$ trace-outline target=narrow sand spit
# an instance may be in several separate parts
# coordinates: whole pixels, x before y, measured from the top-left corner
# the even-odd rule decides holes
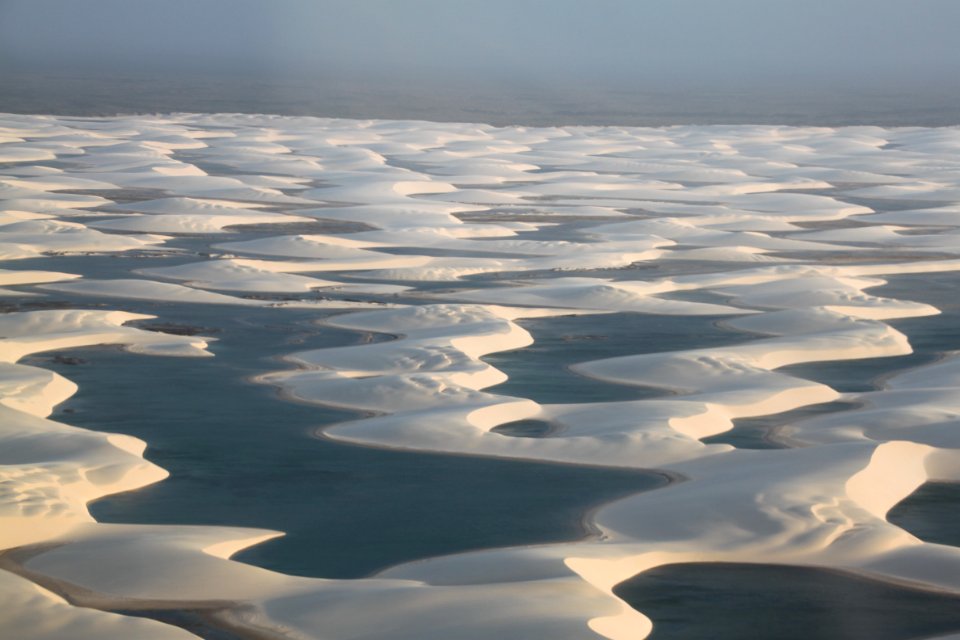
[[[179,627],[110,611],[201,610],[208,623],[250,638],[336,639],[645,638],[653,622],[614,593],[617,585],[647,570],[676,563],[715,562],[825,567],[960,596],[960,548],[922,541],[886,520],[887,511],[928,481],[960,483],[960,336],[947,335],[936,363],[892,374],[876,391],[849,395],[784,370],[791,365],[909,355],[910,339],[889,322],[938,315],[938,305],[871,294],[891,276],[960,272],[960,129],[819,128],[756,126],[498,128],[473,124],[340,120],[249,115],[185,115],[88,119],[0,115],[0,298],[8,312],[0,317],[0,635],[24,639],[195,638]],[[211,357],[217,350],[212,338],[145,331],[126,324],[148,316],[121,310],[138,300],[177,302],[242,314],[245,307],[315,309],[326,326],[396,336],[390,341],[280,354],[296,368],[263,372],[259,380],[302,402],[355,409],[370,417],[324,427],[317,435],[363,446],[658,471],[677,481],[594,509],[589,518],[598,535],[576,542],[493,549],[419,560],[356,581],[293,577],[229,560],[232,554],[282,533],[233,527],[97,523],[88,513],[87,502],[163,480],[167,473],[142,457],[147,443],[129,436],[81,430],[48,417],[77,387],[59,374],[20,363],[29,354],[108,343],[150,356]],[[665,391],[653,399],[548,405],[490,391],[507,377],[483,357],[533,344],[523,319],[612,313],[720,317],[744,339],[733,345],[639,353],[627,343],[616,356],[576,363],[573,372],[599,381]],[[751,450],[702,442],[745,418],[774,415],[836,400],[856,403],[856,409],[822,414],[782,427],[794,448]],[[60,258],[156,251],[179,248],[182,261],[156,266],[145,257],[134,269],[100,279],[45,268]],[[318,221],[360,222],[355,233],[284,233],[285,225]],[[516,437],[496,428],[525,419],[550,424],[542,437]],[[58,293],[89,301],[91,308],[41,308]]]

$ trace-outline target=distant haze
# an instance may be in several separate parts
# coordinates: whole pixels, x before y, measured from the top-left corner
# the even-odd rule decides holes
[[[868,100],[891,112],[919,105],[947,118],[960,93],[956,79],[960,76],[960,3],[956,0],[137,0],[0,0],[0,73],[6,79],[0,109],[27,110],[46,104],[51,111],[136,110],[156,108],[218,110],[242,96],[259,91],[278,96],[273,111],[345,115],[355,108],[360,115],[416,117],[409,109],[430,107],[430,93],[456,110],[474,103],[482,112],[502,111],[505,117],[566,102],[571,117],[593,110],[613,116],[648,109],[664,95],[776,95],[782,109],[799,99],[833,112]],[[151,99],[158,84],[138,86],[135,79],[161,75],[168,90],[174,77],[182,79],[182,103],[167,90]],[[727,112],[750,111],[754,99],[700,105],[720,121]],[[78,83],[69,95],[55,92],[84,77],[96,77],[100,83]],[[215,78],[224,90],[213,96],[210,83],[198,78]],[[203,94],[215,101],[209,109],[193,103]],[[111,84],[125,76],[129,95]],[[232,110],[256,110],[250,105],[237,103]],[[676,112],[692,111],[686,102]]]

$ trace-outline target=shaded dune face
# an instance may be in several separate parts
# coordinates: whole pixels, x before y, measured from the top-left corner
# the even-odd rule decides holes
[[[960,270],[960,131],[953,129],[822,128],[755,126],[501,128],[471,124],[187,114],[97,119],[0,115],[0,455],[0,592],[17,607],[0,614],[0,631],[21,638],[149,638],[225,637],[368,638],[543,638],[744,637],[735,614],[724,626],[690,607],[719,604],[725,611],[766,601],[769,630],[786,621],[813,637],[905,638],[959,631],[960,552],[946,532],[960,474],[960,349],[952,297]],[[473,541],[430,544],[311,573],[288,556],[283,572],[230,560],[241,551],[284,545],[278,523],[235,517],[219,504],[215,524],[202,520],[203,491],[170,508],[170,518],[95,521],[87,503],[161,482],[169,472],[143,453],[152,438],[196,452],[200,437],[135,426],[136,415],[80,430],[58,406],[77,392],[69,370],[84,358],[67,350],[109,344],[164,360],[165,377],[204,358],[238,380],[210,395],[243,393],[242,376],[273,388],[317,424],[272,430],[268,421],[196,420],[210,451],[250,444],[251,466],[268,469],[273,451],[307,451],[313,434],[332,450],[378,452],[380,486],[402,486],[402,464],[391,477],[389,455],[434,455],[441,473],[463,457],[501,482],[468,484],[493,504],[536,468],[560,468],[541,513],[572,522],[569,537],[519,533],[525,514],[488,510],[483,526],[448,529]],[[256,488],[221,460],[220,479],[237,510],[258,511]],[[368,482],[345,511],[366,509],[394,494]],[[424,480],[439,495],[464,489],[453,473]],[[360,545],[348,537],[313,541],[316,555]],[[130,393],[163,397],[160,368]],[[230,400],[193,391],[197,417]],[[397,542],[393,523],[373,519],[368,532]],[[560,490],[594,476],[608,489]],[[121,368],[107,357],[99,362],[105,383]],[[291,529],[289,542],[309,549],[310,537]],[[323,501],[305,485],[296,485],[312,507]],[[195,467],[209,472],[214,459],[196,458]]]

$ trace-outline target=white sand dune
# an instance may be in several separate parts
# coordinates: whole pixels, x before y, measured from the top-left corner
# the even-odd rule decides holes
[[[376,253],[368,249],[381,245],[373,242],[358,241],[349,236],[296,235],[262,238],[253,240],[218,244],[216,248],[228,251],[256,255],[295,258],[338,260],[343,259],[375,257]]]
[[[3,225],[3,241],[0,245],[16,251],[16,255],[3,256],[7,259],[34,257],[50,253],[115,252],[146,248],[164,242],[164,237],[155,235],[126,235],[122,236],[104,233],[75,222],[42,219],[30,220]]]
[[[194,287],[222,290],[254,292],[258,291],[271,292],[300,292],[309,291],[316,288],[334,286],[336,282],[281,272],[270,268],[271,264],[261,260],[222,259],[161,268],[143,269],[138,272],[142,275],[189,282]],[[283,268],[281,263],[276,267]]]
[[[582,277],[552,278],[548,284],[535,284],[503,290],[486,289],[458,292],[450,296],[473,301],[587,310],[610,311],[629,311],[673,315],[719,315],[745,313],[749,311],[725,305],[670,299],[660,296],[678,291],[697,289],[696,285],[685,285],[670,281],[619,281]]]
[[[746,126],[500,128],[471,124],[185,114],[95,119],[0,115],[0,258],[16,261],[0,272],[0,300],[11,306],[0,323],[0,637],[32,639],[194,638],[175,626],[110,612],[134,609],[201,609],[208,620],[250,638],[397,639],[645,638],[653,623],[613,594],[616,584],[646,570],[671,563],[720,561],[802,565],[849,571],[960,595],[960,548],[924,542],[886,520],[886,511],[927,481],[960,482],[960,349],[947,335],[941,360],[887,377],[874,392],[848,393],[790,374],[789,365],[908,355],[911,339],[887,321],[936,315],[938,306],[875,293],[892,276],[911,273],[918,283],[959,269],[960,130]],[[285,368],[258,377],[293,399],[365,412],[365,417],[322,428],[322,436],[360,445],[426,452],[660,471],[674,482],[597,508],[588,517],[596,534],[580,541],[485,550],[408,562],[357,581],[294,577],[231,561],[230,555],[281,533],[232,527],[97,524],[86,510],[90,500],[162,480],[167,472],[143,458],[146,443],[129,436],[83,430],[49,419],[52,409],[77,391],[74,382],[21,360],[31,354],[109,343],[152,356],[210,356],[208,338],[143,331],[126,324],[151,316],[114,310],[137,301],[228,305],[223,313],[242,313],[243,307],[315,309],[323,326],[389,335],[385,341],[284,354]],[[725,346],[666,350],[624,343],[618,356],[572,364],[573,373],[609,383],[662,391],[656,398],[548,405],[493,392],[508,377],[483,357],[535,344],[523,320],[578,314],[586,327],[599,313],[713,317],[732,333]],[[154,249],[218,238],[209,252],[190,251],[179,265],[142,263],[107,280],[52,269],[59,256]],[[769,416],[840,399],[857,406],[783,424],[776,436],[794,448],[755,450],[702,441],[733,429],[738,418]],[[231,243],[217,236],[235,226],[326,221],[357,231],[316,234],[253,231]],[[24,310],[60,293],[82,297],[104,308]],[[542,420],[553,428],[544,437],[517,437],[497,428],[524,419]],[[268,294],[314,295],[314,290],[362,293],[370,300],[272,300]]]
[[[261,212],[255,211],[268,205],[253,203],[241,203],[229,200],[217,199],[205,199],[186,197],[170,197],[130,203],[116,204],[101,208],[105,210],[128,211],[149,214],[166,214],[229,215],[255,215]]]

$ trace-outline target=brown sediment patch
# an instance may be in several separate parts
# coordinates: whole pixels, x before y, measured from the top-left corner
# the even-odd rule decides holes
[[[557,435],[564,430],[557,424],[535,419],[524,419],[504,423],[490,429],[490,432],[511,437],[530,438],[547,438]]]
[[[124,204],[168,197],[170,197],[170,192],[158,189],[130,187],[107,189],[59,189],[54,191],[74,195],[82,195],[100,197],[110,200],[116,204]]]
[[[860,221],[848,218],[843,218],[839,219],[811,220],[797,220],[791,221],[791,224],[802,229],[817,230],[832,230],[852,228],[862,228],[875,227],[876,224]],[[777,233],[776,236],[787,235],[782,233]]]
[[[530,222],[583,222],[586,218],[581,215],[569,215],[557,214],[551,211],[545,211],[541,213],[498,213],[494,214],[486,213],[476,214],[454,213],[455,217],[465,222],[503,222],[507,221]],[[624,222],[624,216],[612,216],[594,217],[590,216],[587,220],[600,222]]]
[[[851,246],[857,246],[857,251],[826,251],[818,253],[781,251],[774,252],[770,254],[820,266],[827,265],[858,264],[895,264],[903,262],[922,262],[944,260],[953,260],[957,258],[956,254],[933,252],[926,253],[906,252],[901,252],[892,247],[879,247],[875,245],[857,245],[853,243],[845,243]]]
[[[242,623],[242,611],[250,606],[239,602],[224,600],[194,601],[154,600],[107,596],[64,580],[58,579],[29,569],[25,566],[31,559],[63,545],[54,543],[31,545],[0,551],[0,569],[19,576],[59,596],[73,606],[122,615],[149,618],[184,629],[206,640],[289,640],[289,636],[277,631]]]
[[[203,609],[219,609],[236,605],[231,601],[217,601],[191,602],[171,600],[145,600],[104,595],[76,584],[29,569],[27,565],[30,560],[65,545],[61,543],[42,543],[17,547],[0,552],[0,570],[4,570],[22,577],[60,596],[72,605],[106,611],[117,609],[135,610],[146,609],[180,609],[184,608]]]
[[[130,325],[144,330],[175,335],[187,336],[204,335],[219,333],[221,329],[210,328],[167,322],[159,322],[161,323],[135,324]]]
[[[40,300],[28,300],[17,301],[0,300],[0,313],[28,312],[29,311],[70,309],[77,306],[73,303],[62,301]],[[94,306],[102,307],[107,305],[99,304]]]
[[[315,235],[353,233],[373,230],[377,228],[361,222],[342,221],[329,219],[317,219],[319,220],[306,222],[294,220],[288,223],[280,221],[272,223],[238,224],[224,226],[225,231],[248,233],[275,232],[280,231],[288,235]]]

